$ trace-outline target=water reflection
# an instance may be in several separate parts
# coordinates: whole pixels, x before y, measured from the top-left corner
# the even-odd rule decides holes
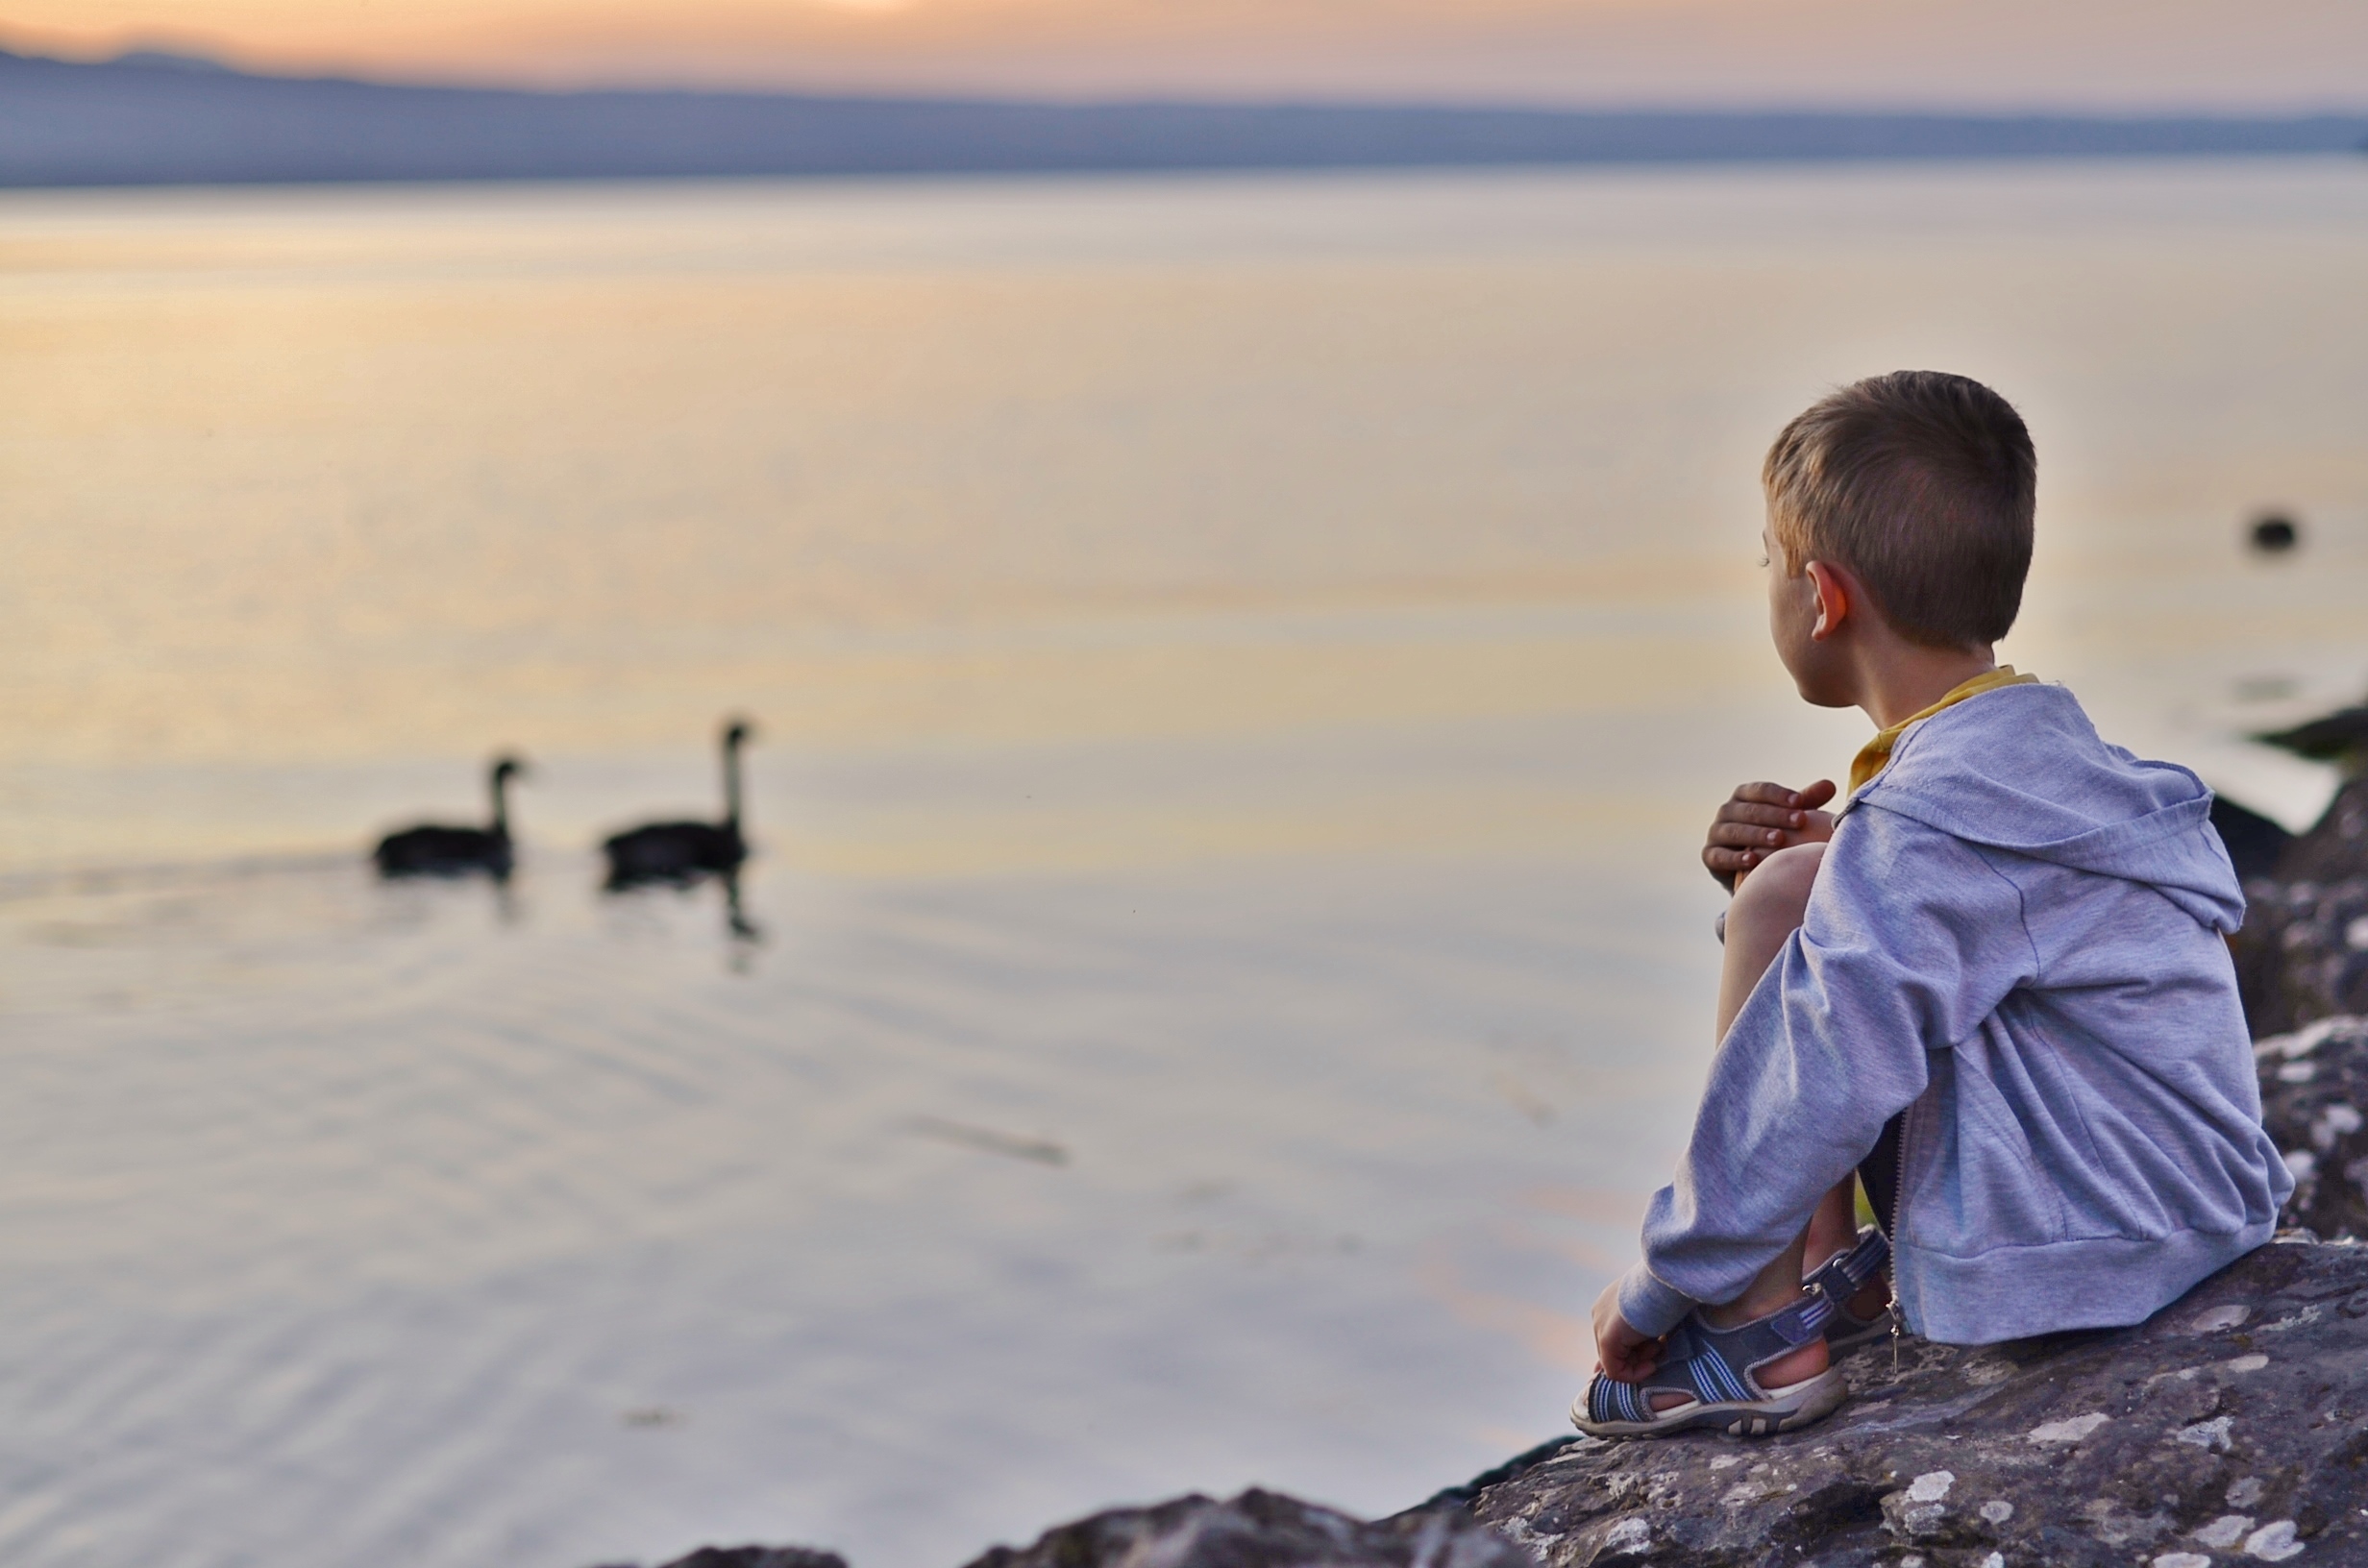
[[[693,872],[678,876],[620,883],[612,874],[600,887],[601,901],[629,907],[646,907],[666,892],[689,898],[710,882],[720,890],[724,919],[723,931],[729,945],[728,961],[735,972],[745,972],[748,953],[764,942],[764,926],[750,915],[743,889],[743,868],[736,867],[721,872]]]
[[[1620,1246],[1629,1231],[1522,1219],[1544,1243],[1508,1246],[1492,1225],[1522,1192],[1666,1163],[1654,1088],[1620,1077],[1632,1059],[1699,1071],[1668,962],[1708,949],[1692,901],[1633,900],[1598,932],[1590,865],[1411,866],[1378,878],[1254,866],[1107,878],[855,883],[813,878],[786,843],[778,860],[676,891],[595,895],[605,868],[586,849],[524,845],[511,881],[380,881],[361,857],[0,886],[0,1141],[10,1193],[0,1379],[67,1391],[27,1406],[21,1447],[84,1457],[31,1481],[81,1545],[21,1513],[0,1525],[0,1559],[39,1568],[152,1557],[183,1537],[252,1562],[665,1561],[713,1534],[826,1541],[859,1563],[945,1563],[1114,1498],[1269,1481],[1378,1512],[1492,1461],[1557,1414],[1569,1379],[1492,1322],[1588,1299],[1602,1272],[1568,1248]],[[1519,1060],[1524,1081],[1568,1111],[1542,1128],[1487,1090],[1496,1039],[1553,1041]],[[736,893],[774,941],[718,940]],[[1435,1241],[1459,1293],[1431,1291]],[[912,1507],[915,1467],[931,1475],[930,1507]]]

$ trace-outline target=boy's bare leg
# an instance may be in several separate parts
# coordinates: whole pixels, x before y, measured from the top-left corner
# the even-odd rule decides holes
[[[1827,846],[1820,842],[1781,848],[1742,878],[1728,910],[1724,934],[1724,955],[1717,1004],[1715,1039],[1721,1042],[1759,981],[1803,920],[1813,880]]]
[[[1722,1041],[1759,981],[1802,922],[1810,892],[1825,847],[1822,842],[1781,848],[1744,876],[1728,913],[1717,1016],[1717,1040]],[[1745,1321],[1782,1308],[1799,1288],[1801,1275],[1857,1242],[1856,1178],[1852,1175],[1831,1188],[1812,1215],[1803,1246],[1778,1259],[1742,1300],[1770,1304],[1735,1314],[1731,1321]],[[1852,1311],[1862,1318],[1880,1311],[1889,1292],[1880,1278],[1866,1286],[1850,1305]],[[1740,1302],[1706,1312],[1714,1326],[1728,1326]]]
[[[1825,845],[1813,842],[1781,849],[1752,870],[1742,881],[1727,913],[1716,1022],[1721,1042],[1761,978],[1801,922]],[[1700,1310],[1704,1320],[1716,1328],[1731,1328],[1782,1310],[1800,1294],[1805,1250],[1821,1262],[1857,1236],[1850,1180],[1845,1180],[1822,1198],[1808,1228],[1732,1302]],[[1759,1379],[1768,1388],[1785,1386],[1821,1374],[1831,1364],[1826,1343],[1819,1337],[1761,1369]],[[1657,1409],[1683,1403],[1682,1395],[1656,1396]]]

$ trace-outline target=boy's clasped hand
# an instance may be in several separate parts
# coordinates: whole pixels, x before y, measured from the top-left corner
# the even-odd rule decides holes
[[[1824,843],[1832,837],[1836,818],[1821,808],[1834,799],[1838,788],[1832,780],[1820,780],[1797,792],[1770,782],[1739,784],[1714,816],[1701,857],[1711,874],[1732,893],[1745,873],[1780,849],[1807,843]]]

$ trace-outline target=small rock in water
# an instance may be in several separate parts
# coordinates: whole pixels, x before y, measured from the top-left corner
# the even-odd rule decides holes
[[[620,1419],[629,1427],[646,1429],[679,1425],[685,1418],[682,1412],[666,1407],[645,1407],[625,1410]]]
[[[2300,532],[2295,521],[2282,514],[2268,514],[2255,520],[2248,534],[2250,546],[2256,552],[2265,554],[2281,554],[2292,551],[2300,542]]]

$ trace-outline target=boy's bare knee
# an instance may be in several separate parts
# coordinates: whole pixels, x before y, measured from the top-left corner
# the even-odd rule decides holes
[[[1749,872],[1728,910],[1727,926],[1731,936],[1739,929],[1789,931],[1800,924],[1826,845],[1821,843],[1810,843],[1782,848]]]

